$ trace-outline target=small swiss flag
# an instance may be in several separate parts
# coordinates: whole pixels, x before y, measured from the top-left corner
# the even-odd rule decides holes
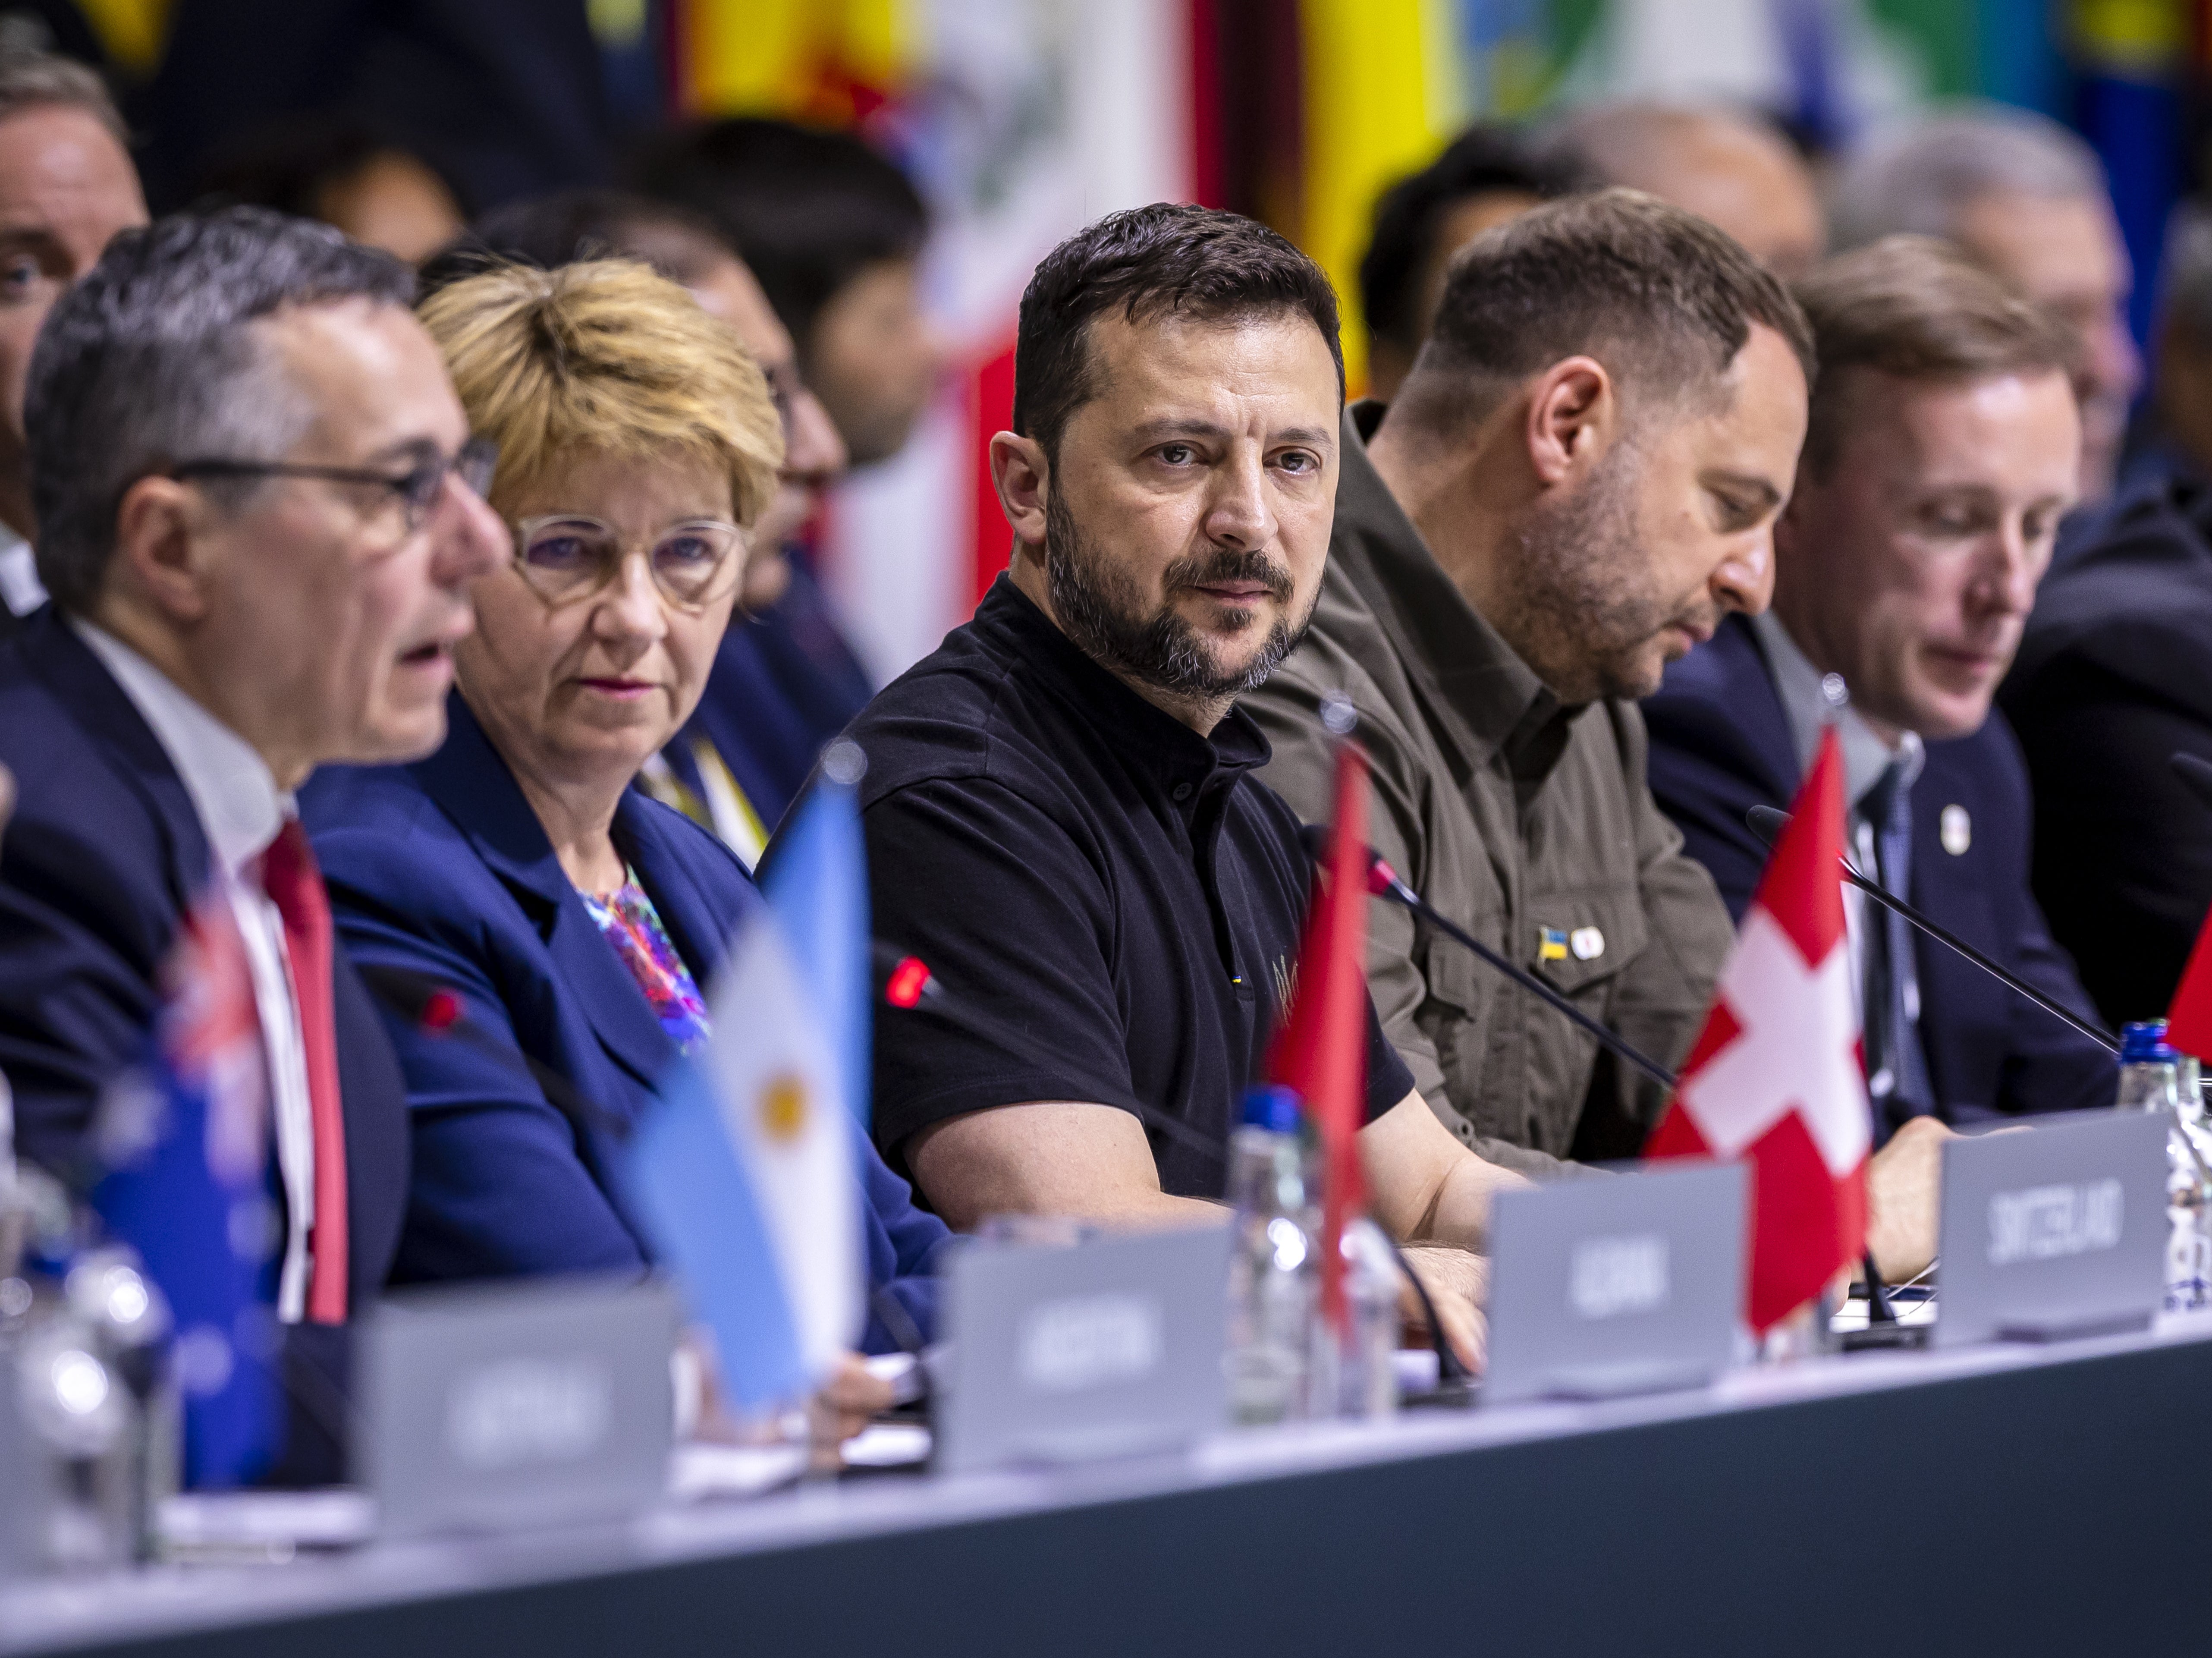
[[[1753,1253],[1747,1317],[1761,1333],[1811,1298],[1865,1247],[1865,1169],[1872,1140],[1839,874],[1844,820],[1841,754],[1832,728],[1801,790],[1722,972],[1709,1017],[1683,1068],[1674,1101],[1648,1145],[1646,1155],[1747,1158],[1753,1165]]]

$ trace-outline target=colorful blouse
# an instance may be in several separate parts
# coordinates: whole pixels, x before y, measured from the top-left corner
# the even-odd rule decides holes
[[[626,869],[624,886],[605,899],[583,893],[584,905],[644,994],[665,1033],[686,1055],[696,1052],[712,1034],[709,1014],[695,979],[675,948],[652,902],[637,881],[635,872]]]

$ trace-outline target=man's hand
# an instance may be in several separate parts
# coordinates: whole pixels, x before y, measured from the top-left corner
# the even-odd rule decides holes
[[[1889,1283],[1902,1283],[1923,1272],[1934,1259],[1938,1245],[1942,1144],[1956,1135],[1935,1117],[1909,1119],[1870,1161],[1868,1180],[1869,1215],[1867,1241],[1877,1268]]]
[[[1489,1271],[1487,1259],[1457,1248],[1432,1245],[1407,1245],[1401,1250],[1407,1265],[1427,1292],[1451,1349],[1472,1374],[1481,1372],[1486,1356],[1486,1320],[1481,1309],[1486,1300]],[[1401,1283],[1401,1315],[1406,1327],[1427,1333],[1428,1319],[1412,1283]]]

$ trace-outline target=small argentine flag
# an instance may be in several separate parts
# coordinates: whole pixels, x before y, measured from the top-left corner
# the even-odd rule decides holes
[[[854,1134],[830,1038],[776,916],[764,905],[738,937],[709,1000],[714,1033],[704,1052],[672,1068],[630,1140],[623,1178],[661,1261],[684,1283],[693,1313],[714,1332],[723,1381],[738,1406],[752,1411],[799,1398],[823,1382],[838,1356],[856,1345],[865,1326],[866,1289]]]

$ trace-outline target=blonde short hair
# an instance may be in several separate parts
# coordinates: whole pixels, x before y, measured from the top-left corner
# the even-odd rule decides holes
[[[773,497],[784,453],[781,420],[762,371],[728,326],[706,314],[687,290],[640,263],[605,259],[547,270],[504,264],[440,288],[420,305],[420,316],[444,357],[473,432],[500,445],[494,504],[538,482],[580,450],[650,459],[677,453],[717,461],[727,469],[737,521],[749,527]]]

